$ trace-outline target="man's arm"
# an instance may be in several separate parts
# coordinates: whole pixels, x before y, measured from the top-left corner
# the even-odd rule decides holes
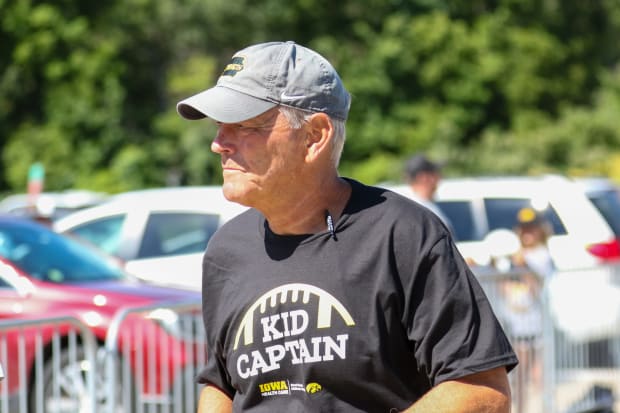
[[[506,370],[503,366],[491,370],[466,376],[460,379],[443,382],[432,389],[413,405],[402,413],[425,413],[429,412],[438,413],[510,413],[511,399],[510,388]]]
[[[232,401],[228,396],[215,386],[207,385],[202,389],[200,396],[197,413],[232,413]]]

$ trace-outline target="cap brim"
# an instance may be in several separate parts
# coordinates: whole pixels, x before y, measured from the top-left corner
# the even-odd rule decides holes
[[[201,119],[207,117],[219,122],[228,123],[234,123],[244,121],[255,117],[276,106],[276,103],[271,102],[253,97],[235,90],[220,86],[216,86],[212,88],[192,96],[181,101],[177,104],[177,111],[182,117],[192,120]]]

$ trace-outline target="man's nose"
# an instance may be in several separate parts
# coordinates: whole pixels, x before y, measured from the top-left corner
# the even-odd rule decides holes
[[[212,151],[219,154],[232,152],[234,149],[234,141],[235,137],[234,128],[226,125],[220,125],[211,146]]]

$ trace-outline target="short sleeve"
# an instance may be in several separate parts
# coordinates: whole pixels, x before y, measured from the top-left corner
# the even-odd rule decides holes
[[[235,393],[235,389],[230,385],[230,378],[227,372],[225,364],[218,355],[222,351],[216,351],[212,348],[211,350],[208,350],[207,358],[207,362],[204,368],[198,375],[196,379],[198,383],[214,385],[225,393],[232,399]]]
[[[456,378],[502,366],[512,369],[517,364],[517,358],[480,285],[448,237],[442,237],[423,255],[405,287],[407,294],[403,319],[421,373],[428,377],[430,385],[434,386],[443,381]]]
[[[232,279],[227,269],[209,260],[206,253],[203,259],[203,288],[202,305],[203,319],[207,344],[207,353],[206,364],[196,378],[197,383],[214,385],[231,397],[235,395],[235,390],[231,383],[231,378],[227,370],[225,344],[226,344],[230,312],[221,312],[220,308],[225,308],[226,304],[231,302],[231,296],[235,294],[236,288]]]

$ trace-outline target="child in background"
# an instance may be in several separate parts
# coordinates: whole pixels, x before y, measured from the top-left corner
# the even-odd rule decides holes
[[[520,395],[516,401],[519,411],[524,411],[527,400],[521,396],[540,386],[541,376],[540,355],[542,348],[543,320],[541,297],[543,284],[552,276],[554,269],[553,262],[547,247],[547,240],[552,233],[550,224],[534,209],[527,207],[518,211],[514,230],[519,240],[519,249],[511,257],[513,266],[525,268],[529,271],[520,274],[518,278],[505,283],[504,295],[507,313],[505,315],[508,323],[512,344],[517,352],[520,363],[516,376],[516,383],[512,384],[519,390],[515,393]]]
[[[529,268],[543,279],[550,277],[554,270],[553,262],[548,250],[547,241],[552,232],[550,224],[532,208],[527,207],[521,209],[517,215],[517,224],[515,227],[515,232],[519,239],[521,247],[512,259],[515,266],[525,266]]]

